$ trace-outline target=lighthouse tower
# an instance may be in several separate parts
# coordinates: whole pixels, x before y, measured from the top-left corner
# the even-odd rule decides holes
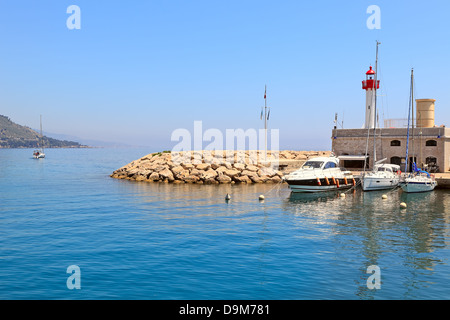
[[[372,69],[371,65],[370,68],[366,73],[366,80],[362,80],[362,87],[366,92],[366,102],[365,125],[366,129],[370,128],[374,128],[376,125],[376,115],[375,104],[376,90],[379,89],[379,85],[380,81],[376,79],[376,72]]]

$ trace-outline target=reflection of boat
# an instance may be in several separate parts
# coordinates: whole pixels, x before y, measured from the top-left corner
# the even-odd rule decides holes
[[[404,181],[401,183],[401,187],[404,192],[410,193],[425,192],[432,191],[436,187],[437,183],[434,178],[434,176],[430,176],[430,174],[424,170],[418,169],[413,157],[411,163],[412,161],[412,172],[408,174],[404,177]],[[413,87],[414,83],[413,76],[413,70],[411,70],[411,87],[410,106],[408,114],[407,144],[406,147],[406,163],[405,168],[408,169],[408,161],[409,139],[409,134],[410,118],[409,114],[414,114],[414,91]],[[412,122],[412,139],[414,142],[414,119]],[[413,151],[413,155],[414,157],[414,149]]]
[[[436,199],[436,192],[430,192],[410,193],[402,192],[400,193],[399,194],[399,201],[407,203],[411,201],[415,201],[414,210],[417,210],[418,212],[422,211],[424,212],[430,209],[430,204],[431,204],[435,203]]]
[[[34,151],[33,153],[33,157],[37,159],[44,158],[45,158],[45,155],[43,146],[43,142],[42,125],[42,115],[40,118],[40,136],[38,144],[38,148],[39,147],[39,143],[41,144],[41,148]]]
[[[373,171],[364,174],[361,178],[361,185],[363,190],[365,191],[380,190],[393,188],[397,186],[399,182],[399,175],[396,173],[400,171],[400,166],[393,164],[376,164]]]
[[[325,192],[307,193],[305,193],[291,192],[289,196],[289,201],[292,202],[299,202],[303,203],[312,202],[318,201],[316,202],[325,202],[334,199],[336,199],[337,196],[335,192],[331,191]]]
[[[292,192],[318,192],[339,190],[344,189],[348,189],[356,185],[355,179],[350,171],[347,171],[339,166],[339,159],[334,156],[328,157],[319,157],[313,158],[305,162],[301,168],[291,173],[285,177],[285,180],[288,184]]]

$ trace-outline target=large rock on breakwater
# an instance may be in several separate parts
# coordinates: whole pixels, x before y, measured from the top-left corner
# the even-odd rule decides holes
[[[191,151],[182,153],[161,152],[149,154],[116,170],[111,174],[112,178],[151,182],[186,183],[206,184],[247,183],[277,183],[282,181],[283,173],[278,170],[277,164],[281,161],[306,160],[311,157],[318,156],[328,156],[331,152],[315,151],[280,151],[273,154],[268,150],[268,161],[261,161],[264,157],[264,152],[250,151]]]

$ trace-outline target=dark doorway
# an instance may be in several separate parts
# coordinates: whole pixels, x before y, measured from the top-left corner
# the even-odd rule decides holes
[[[347,169],[363,169],[364,167],[364,160],[344,160],[343,162],[343,166]],[[366,169],[370,168],[369,167],[369,159],[367,159],[366,165]]]
[[[401,160],[403,160],[399,157],[395,156],[393,157],[391,157],[390,162],[391,164],[400,165],[401,165]]]

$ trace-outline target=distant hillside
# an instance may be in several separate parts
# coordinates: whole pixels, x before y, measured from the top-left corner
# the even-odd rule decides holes
[[[39,133],[28,127],[19,125],[13,122],[7,116],[0,115],[0,148],[35,148],[39,147]],[[86,147],[77,142],[64,140],[59,140],[44,136],[42,140],[43,142],[43,147],[48,148],[75,148]]]

